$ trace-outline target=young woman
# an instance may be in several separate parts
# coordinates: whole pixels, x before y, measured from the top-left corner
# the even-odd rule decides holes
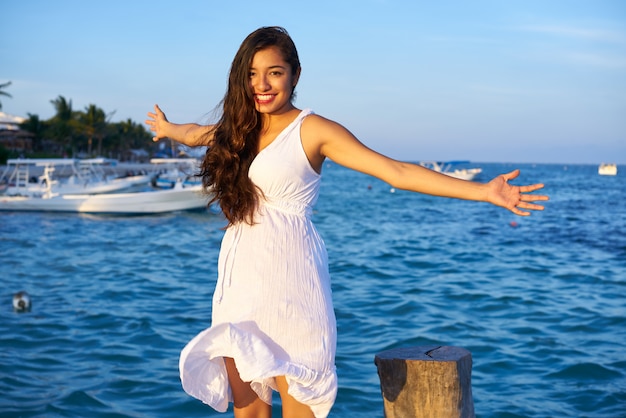
[[[524,216],[543,207],[532,202],[547,200],[546,196],[526,194],[539,189],[544,185],[514,186],[507,183],[518,176],[518,170],[497,177],[485,184],[459,180],[416,165],[390,159],[366,147],[341,125],[307,110],[296,109],[293,100],[301,69],[295,45],[285,30],[278,27],[263,27],[250,34],[241,45],[232,63],[221,119],[216,125],[172,124],[157,105],[146,122],[155,134],[154,141],[167,137],[190,146],[208,146],[201,168],[204,186],[219,204],[228,221],[219,256],[217,285],[213,298],[212,325],[192,339],[180,354],[181,383],[186,391],[219,411],[226,411],[229,402],[234,402],[235,417],[270,417],[272,389],[280,392],[284,417],[326,417],[333,405],[337,390],[335,365],[336,327],[325,246],[311,221],[312,208],[318,197],[323,162],[327,158],[347,167],[379,178],[396,188],[440,196],[488,202]]]

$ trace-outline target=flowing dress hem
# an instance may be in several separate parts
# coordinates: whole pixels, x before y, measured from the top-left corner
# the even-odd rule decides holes
[[[248,324],[239,324],[223,323],[204,330],[191,340],[182,351],[179,364],[182,387],[186,392],[219,412],[225,412],[233,398],[223,357],[233,358],[243,381],[250,382],[252,388],[265,403],[272,405],[272,391],[276,391],[275,376],[285,376],[289,387],[289,394],[299,402],[309,406],[317,418],[327,417],[334,402],[337,390],[336,377],[336,370],[316,371],[305,366],[282,359],[271,350],[271,341],[267,341],[267,336],[249,329]]]

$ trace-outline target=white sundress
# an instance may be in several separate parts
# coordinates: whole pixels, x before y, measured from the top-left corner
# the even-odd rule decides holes
[[[271,143],[257,155],[249,170],[249,177],[263,192],[253,226],[241,223],[229,227],[223,237],[218,264],[218,279],[213,298],[212,325],[192,339],[182,351],[179,364],[182,384],[185,391],[221,412],[225,412],[232,397],[223,357],[233,358],[243,381],[248,382],[263,401],[271,405],[272,390],[276,390],[275,376],[285,376],[289,386],[289,394],[302,403],[309,405],[317,418],[328,416],[337,394],[337,379],[335,365],[336,337],[336,322],[333,308],[326,247],[311,221],[312,209],[318,197],[321,177],[310,165],[302,146],[300,132],[303,119],[314,112],[308,109],[302,111],[292,123]]]

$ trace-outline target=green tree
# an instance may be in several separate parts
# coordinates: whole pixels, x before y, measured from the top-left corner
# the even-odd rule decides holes
[[[20,124],[20,128],[33,134],[34,135],[33,144],[33,150],[37,152],[38,151],[42,151],[43,143],[43,139],[45,135],[46,127],[47,124],[45,122],[41,121],[38,115],[28,113],[28,118]]]
[[[102,147],[103,139],[107,136],[108,130],[108,122],[110,118],[115,112],[110,113],[107,115],[104,110],[91,103],[90,105],[86,107],[84,113],[79,114],[79,119],[81,130],[87,137],[87,151],[88,155],[92,155],[93,140],[96,139],[98,141],[97,152],[98,155],[102,155]]]
[[[5,96],[11,98],[12,96],[8,93],[4,91],[2,91],[12,84],[10,81],[2,84],[0,84],[0,96]],[[0,110],[2,110],[2,102],[0,102]]]
[[[151,140],[152,136],[145,128],[142,124],[136,123],[129,118],[125,121],[122,121],[116,124],[117,132],[116,138],[118,144],[117,149],[119,155],[123,155],[132,149],[140,149],[151,148],[152,141]]]
[[[65,121],[70,121],[73,115],[72,104],[71,100],[68,101],[64,96],[60,96],[56,99],[51,100],[51,102],[55,108],[56,114],[53,118]]]
[[[73,120],[74,113],[72,109],[72,103],[60,95],[57,99],[51,100],[51,102],[55,109],[56,113],[50,120],[50,133],[51,139],[59,144],[65,153],[73,152],[73,136],[77,124]]]
[[[121,159],[128,155],[131,149],[145,149],[152,152],[158,146],[151,141],[152,134],[141,124],[135,123],[130,119],[116,123],[111,123],[110,119],[115,112],[108,113],[94,104],[85,107],[84,111],[73,111],[72,102],[61,95],[50,101],[55,110],[55,115],[47,120],[41,120],[38,115],[28,114],[28,118],[20,125],[21,128],[34,134],[33,150],[48,155],[70,155],[76,157],[82,152],[91,156],[95,154]]]

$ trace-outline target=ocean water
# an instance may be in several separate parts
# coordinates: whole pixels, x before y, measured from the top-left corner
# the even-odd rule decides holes
[[[543,182],[551,199],[545,211],[523,218],[487,204],[431,197],[400,191],[392,192],[387,184],[329,163],[325,168],[321,196],[314,214],[315,222],[328,247],[338,325],[337,365],[340,391],[330,417],[383,417],[382,399],[374,359],[376,353],[392,348],[434,344],[465,347],[473,354],[472,389],[477,417],[626,417],[626,176],[602,177],[592,165],[534,165],[482,164],[482,180],[519,166],[523,172],[517,184]],[[224,221],[216,210],[139,217],[40,213],[0,213],[0,275],[2,282],[0,310],[0,417],[225,417],[182,392],[178,376],[178,354],[187,341],[210,324],[211,298],[216,277],[217,256]],[[34,302],[31,312],[15,313],[11,305],[12,293],[26,289]],[[275,416],[280,416],[279,401],[276,397]]]

